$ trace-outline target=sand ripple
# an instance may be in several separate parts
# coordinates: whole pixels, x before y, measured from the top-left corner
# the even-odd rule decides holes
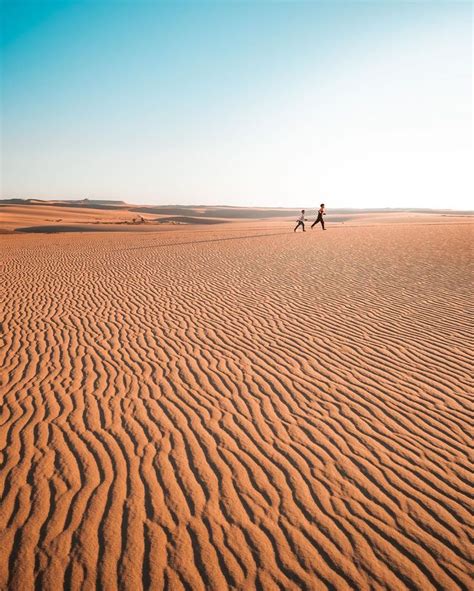
[[[173,590],[276,589],[469,589],[472,475],[469,451],[472,421],[469,375],[473,336],[469,329],[468,249],[470,226],[442,226],[393,226],[341,228],[296,235],[279,228],[234,231],[224,228],[137,235],[2,236],[1,292],[2,378],[1,438],[0,585],[1,589],[168,589]]]

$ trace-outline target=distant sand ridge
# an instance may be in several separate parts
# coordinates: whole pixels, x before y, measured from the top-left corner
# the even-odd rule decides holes
[[[13,232],[26,233],[103,232],[135,232],[156,231],[164,226],[168,228],[175,225],[212,225],[233,221],[248,223],[264,220],[268,221],[278,219],[283,222],[295,219],[300,211],[296,209],[274,208],[252,208],[221,206],[147,206],[128,204],[118,201],[91,200],[69,201],[51,201],[11,199],[0,201],[0,234]],[[338,209],[329,211],[328,219],[331,223],[376,224],[383,222],[394,223],[446,223],[446,217],[455,218],[458,223],[469,223],[474,216],[474,211],[459,212],[447,210],[391,210],[387,209],[371,210]]]
[[[0,588],[9,590],[114,589],[224,590],[469,589],[472,476],[470,458],[472,415],[469,374],[473,340],[469,320],[471,223],[355,225],[293,234],[291,223],[280,220],[195,227],[176,226],[169,231],[102,234],[6,234],[1,237],[1,429]]]

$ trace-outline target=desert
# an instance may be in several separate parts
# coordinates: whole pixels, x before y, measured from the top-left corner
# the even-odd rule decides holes
[[[442,212],[328,212],[326,231],[293,232],[294,212],[208,209],[139,212],[146,221],[135,224],[136,209],[121,204],[116,209],[37,203],[0,206],[1,295],[0,534],[0,589],[42,589],[169,590],[469,589],[472,552],[472,326],[470,316],[473,216]]]

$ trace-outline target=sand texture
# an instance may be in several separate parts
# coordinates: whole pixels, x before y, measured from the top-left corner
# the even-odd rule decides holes
[[[11,590],[224,590],[470,589],[472,478],[470,454],[472,415],[469,378],[473,338],[469,323],[471,223],[334,226],[294,235],[291,226],[280,221],[177,228],[154,233],[6,234],[0,236],[1,407],[0,420],[0,588]]]

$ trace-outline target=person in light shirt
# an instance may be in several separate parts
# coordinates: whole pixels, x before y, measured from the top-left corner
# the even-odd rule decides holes
[[[301,214],[298,218],[296,227],[294,228],[294,232],[301,226],[304,233],[305,231],[304,221],[306,221],[305,214],[305,210],[301,210]]]
[[[325,230],[324,221],[323,217],[325,214],[325,207],[324,203],[320,205],[320,209],[318,211],[317,217],[313,224],[311,225],[311,229],[317,224],[320,222],[323,230]]]

